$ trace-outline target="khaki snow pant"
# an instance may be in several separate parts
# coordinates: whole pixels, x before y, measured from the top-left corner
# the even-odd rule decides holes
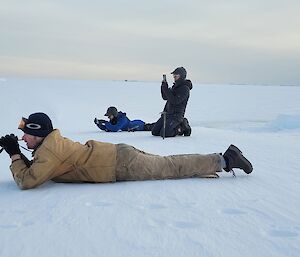
[[[116,178],[117,181],[129,181],[148,180],[169,179],[199,177],[219,177],[216,173],[222,171],[220,154],[209,154],[205,155],[197,154],[188,154],[180,155],[162,156],[146,153],[127,144],[117,144],[117,155]]]

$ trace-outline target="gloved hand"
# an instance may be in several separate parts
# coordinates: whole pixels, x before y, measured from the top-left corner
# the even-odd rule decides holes
[[[106,121],[102,119],[98,120],[96,117],[94,120],[94,123],[97,125],[99,125],[106,122]]]
[[[94,122],[97,126],[99,123],[98,119],[96,118],[95,117]]]
[[[11,135],[7,135],[0,138],[0,146],[4,148],[4,150],[8,153],[10,157],[13,155],[17,154],[21,154],[20,147],[19,149],[18,138],[13,134],[9,134]]]
[[[168,85],[167,81],[162,81],[161,87],[167,87],[168,89]]]

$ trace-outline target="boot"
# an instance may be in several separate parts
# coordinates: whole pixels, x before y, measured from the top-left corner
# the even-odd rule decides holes
[[[240,150],[240,149],[233,145],[230,145],[229,147],[223,155],[224,158],[226,162],[226,168],[223,169],[227,172],[230,172],[233,168],[237,168],[242,169],[245,173],[249,174],[252,172],[253,168],[252,164],[245,158]]]
[[[144,126],[144,131],[152,131],[153,126],[154,128],[155,123],[145,123]]]
[[[184,136],[190,136],[191,134],[191,128],[187,119],[185,118],[184,117],[182,124],[181,122],[182,131]]]

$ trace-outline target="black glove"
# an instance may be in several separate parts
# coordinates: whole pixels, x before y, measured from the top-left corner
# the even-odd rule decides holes
[[[107,122],[106,121],[102,119],[98,120],[96,117],[94,120],[94,123],[97,125]]]
[[[167,81],[162,81],[161,87],[168,87],[168,85]]]
[[[94,122],[97,126],[99,122],[97,118],[95,118],[94,121]]]
[[[14,134],[10,134],[0,138],[0,146],[4,148],[4,150],[8,153],[10,157],[13,155],[17,154],[21,154],[20,147],[19,149],[18,139]]]

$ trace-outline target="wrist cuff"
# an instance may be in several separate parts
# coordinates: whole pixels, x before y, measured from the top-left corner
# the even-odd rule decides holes
[[[17,160],[21,160],[21,155],[19,154],[15,154],[11,156],[12,163],[13,162]]]

